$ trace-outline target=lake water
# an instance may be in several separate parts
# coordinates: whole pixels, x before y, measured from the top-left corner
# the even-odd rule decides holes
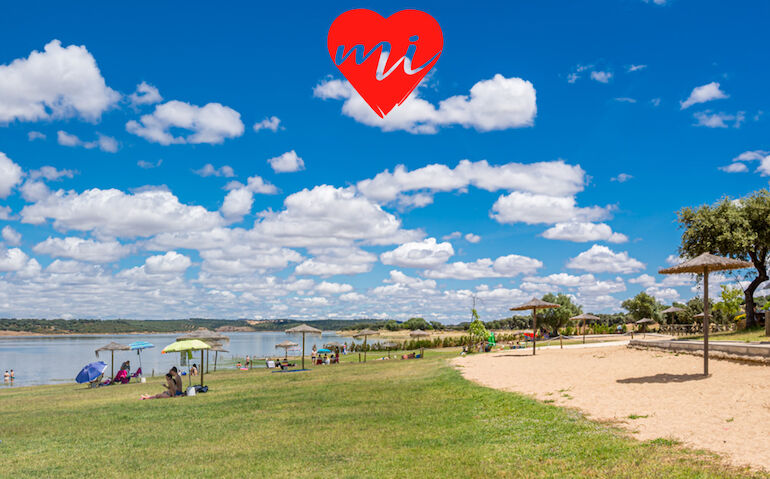
[[[141,351],[141,365],[145,376],[149,377],[154,370],[156,376],[164,374],[173,366],[180,366],[180,354],[161,354],[161,350],[182,334],[169,334],[148,334],[114,335],[2,337],[0,337],[0,374],[13,368],[15,374],[14,386],[21,386],[62,383],[73,383],[76,375],[88,363],[101,360],[108,364],[105,375],[110,375],[111,361],[110,351],[103,351],[96,357],[95,350],[113,341],[125,345],[137,341],[148,341],[156,347]],[[290,335],[283,332],[234,332],[224,334],[231,339],[222,346],[230,353],[219,353],[219,361],[250,356],[258,358],[284,356],[284,349],[276,349],[275,345],[288,339],[300,345],[295,351],[290,350],[289,355],[300,355],[301,335]],[[308,355],[314,344],[321,349],[323,344],[334,341],[351,343],[350,337],[339,337],[335,332],[324,332],[322,336],[306,335],[306,351]],[[130,360],[132,373],[140,366],[140,358],[136,351],[115,351],[115,372],[125,360]],[[200,352],[195,352],[191,362],[200,364]],[[210,370],[213,370],[214,353],[210,353]],[[0,387],[11,387],[6,383],[0,383]]]

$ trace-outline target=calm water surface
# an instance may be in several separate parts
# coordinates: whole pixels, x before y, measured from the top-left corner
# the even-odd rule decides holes
[[[164,374],[172,366],[180,366],[180,354],[161,354],[162,349],[176,340],[180,333],[168,334],[57,336],[0,337],[0,374],[13,368],[16,378],[12,386],[21,386],[62,383],[74,383],[74,379],[83,366],[91,362],[101,360],[108,364],[105,374],[110,375],[111,360],[109,351],[100,352],[97,359],[95,350],[113,341],[122,344],[127,344],[137,341],[147,341],[154,344],[155,348],[143,350],[141,354],[141,364],[145,376]],[[274,345],[288,339],[301,345],[301,335],[291,335],[281,332],[235,332],[226,334],[231,340],[223,345],[230,353],[219,353],[219,361],[250,356],[260,358],[268,356],[283,356],[283,349],[276,349]],[[335,332],[324,332],[322,337],[306,335],[306,349],[308,353],[314,344],[320,349],[324,343],[335,341],[350,343],[351,337],[339,337]],[[124,361],[130,360],[132,373],[139,367],[140,357],[136,351],[115,351],[116,372]],[[196,352],[191,362],[200,363],[200,352]],[[213,369],[214,354],[210,353],[210,369]],[[6,383],[0,383],[0,387],[12,387]],[[299,355],[299,349],[288,354]]]

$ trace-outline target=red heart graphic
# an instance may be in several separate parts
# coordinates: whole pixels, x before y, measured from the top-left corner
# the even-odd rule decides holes
[[[437,21],[429,14],[416,10],[402,10],[386,18],[373,11],[365,9],[354,9],[346,12],[337,17],[330,27],[327,40],[328,51],[333,61],[347,80],[378,115],[383,118],[396,106],[403,102],[436,63],[443,49],[443,34]]]

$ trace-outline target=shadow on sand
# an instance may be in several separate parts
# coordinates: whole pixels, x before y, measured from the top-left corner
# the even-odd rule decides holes
[[[623,379],[619,379],[615,382],[623,384],[633,384],[656,383],[678,383],[692,381],[702,380],[707,378],[702,374],[672,374],[663,373],[655,375]]]

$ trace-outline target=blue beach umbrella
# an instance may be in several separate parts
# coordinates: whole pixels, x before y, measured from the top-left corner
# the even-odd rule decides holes
[[[107,366],[107,364],[101,361],[93,362],[88,364],[80,371],[76,377],[76,382],[80,384],[85,383],[91,382],[95,380],[104,373]]]
[[[324,348],[317,350],[318,353],[322,353],[326,354],[331,353],[331,350]]]
[[[141,358],[141,354],[140,354],[143,349],[154,348],[153,344],[146,341],[137,341],[129,344],[129,348],[132,350],[136,350],[139,357],[140,365],[140,370],[142,367]]]

